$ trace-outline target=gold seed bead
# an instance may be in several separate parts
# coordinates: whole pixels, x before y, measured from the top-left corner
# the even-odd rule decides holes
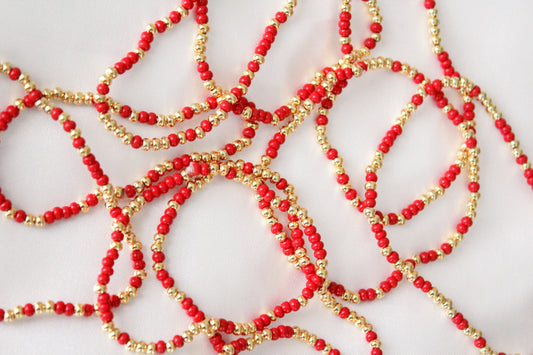
[[[13,310],[14,314],[16,319],[21,319],[24,315],[22,306],[16,306]]]
[[[173,352],[175,351],[175,347],[172,341],[167,341],[166,344],[166,348],[168,352]],[[184,340],[185,342],[185,332],[183,335]],[[193,339],[189,340],[189,343],[191,340]]]

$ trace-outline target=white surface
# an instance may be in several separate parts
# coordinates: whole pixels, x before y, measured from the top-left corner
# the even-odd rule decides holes
[[[464,242],[444,261],[421,267],[419,271],[439,288],[498,351],[532,353],[533,314],[531,268],[532,192],[486,113],[477,108],[482,195],[476,221]],[[301,289],[304,280],[286,261],[257,211],[250,189],[218,179],[191,198],[174,224],[166,248],[169,268],[175,275],[176,281],[208,315],[246,322]],[[0,12],[0,61],[9,61],[28,72],[41,88],[58,86],[75,91],[93,90],[101,73],[134,47],[144,25],[169,13],[176,1],[13,1],[1,0],[4,10]],[[528,116],[532,78],[529,15],[533,9],[532,2],[470,1],[450,0],[438,2],[444,47],[450,52],[456,69],[479,84],[493,98],[514,129],[526,153],[533,154],[533,121]],[[108,243],[110,219],[101,207],[81,216],[37,231],[0,218],[0,307],[6,309],[29,302],[52,300],[94,302],[93,286]],[[308,209],[322,235],[329,254],[331,278],[355,289],[373,287],[392,271],[378,251],[364,218],[349,207],[336,186],[332,169],[315,142],[313,116],[286,142],[273,166],[295,186],[302,205]],[[94,186],[62,130],[42,113],[25,111],[0,139],[0,187],[15,204],[34,214],[84,197]],[[338,1],[305,0],[296,7],[294,16],[283,26],[248,96],[269,110],[280,105],[319,68],[332,63],[339,54],[337,38]],[[330,139],[343,155],[355,187],[362,190],[363,169],[382,136],[416,88],[404,78],[380,71],[352,81],[331,110]],[[458,134],[436,109],[427,104],[417,112],[385,162],[380,177],[378,205],[395,212],[431,187],[452,161],[459,142]],[[384,354],[476,354],[472,341],[461,334],[430,299],[405,282],[382,300],[353,307],[373,324],[383,344]],[[193,20],[187,19],[173,30],[160,36],[143,62],[113,84],[111,95],[134,106],[165,113],[205,97],[192,61]],[[264,25],[284,1],[214,1],[209,5],[210,33],[208,57],[217,81],[227,87],[235,82],[251,56]],[[100,330],[100,320],[45,316],[0,325],[1,354],[110,354],[126,352]],[[62,106],[71,113],[113,184],[125,185],[164,159],[193,150],[212,150],[235,136],[240,120],[232,118],[205,139],[175,150],[145,153],[125,146],[102,127],[91,108]],[[432,78],[440,76],[440,67],[431,52],[424,2],[380,0],[384,20],[383,40],[372,54],[405,60]],[[156,341],[183,332],[190,321],[150,274],[137,298],[117,311],[115,324],[138,339]],[[436,246],[445,240],[463,212],[466,198],[464,179],[460,179],[445,196],[404,227],[391,229],[390,240],[405,254]],[[345,354],[368,353],[368,347],[359,330],[331,315],[314,297],[308,308],[283,319],[283,324],[298,325],[326,339]],[[148,248],[167,197],[148,206],[132,223],[150,259]],[[316,351],[297,342],[284,340],[260,346],[255,354],[310,354]],[[274,129],[262,127],[253,146],[237,158],[257,161]],[[354,1],[352,26],[356,43],[367,30],[368,18],[358,1]],[[0,106],[4,107],[22,94],[21,88],[5,78],[0,80]],[[129,258],[123,255],[110,287],[114,290],[125,287],[130,274]],[[199,339],[181,350],[188,355],[210,352],[207,340]],[[164,134],[156,128],[130,126],[143,135]]]

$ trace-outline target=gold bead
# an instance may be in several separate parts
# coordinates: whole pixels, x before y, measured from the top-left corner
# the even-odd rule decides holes
[[[4,321],[7,322],[11,322],[15,319],[15,315],[13,311],[11,310],[6,310],[4,316]]]
[[[16,306],[13,310],[14,314],[16,319],[21,319],[24,315],[22,306]]]
[[[36,302],[34,306],[35,310],[35,311],[37,314],[41,314],[45,312],[46,308],[45,304],[44,304],[41,302]]]

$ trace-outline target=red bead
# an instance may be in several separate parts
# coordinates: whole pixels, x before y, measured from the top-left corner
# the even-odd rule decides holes
[[[124,345],[128,343],[130,339],[130,337],[128,333],[120,333],[117,339],[118,343],[122,345]]]
[[[187,129],[185,132],[186,139],[189,141],[193,141],[195,140],[197,136],[195,131],[192,129]]]
[[[20,69],[15,67],[10,70],[8,74],[9,78],[14,81],[18,79],[20,77],[21,73]]]
[[[339,184],[344,185],[348,183],[349,181],[349,176],[346,174],[340,174],[338,175],[337,176],[337,181]]]
[[[425,0],[424,3],[425,8],[428,9],[433,9],[435,6],[435,1],[433,0]]]
[[[166,277],[162,282],[163,287],[166,289],[170,288],[174,286],[174,279],[170,277]]]
[[[315,346],[314,346],[316,350],[321,351],[325,348],[326,344],[326,343],[324,339],[318,339],[315,344]]]
[[[86,201],[88,205],[92,207],[92,206],[96,206],[98,203],[98,199],[95,194],[90,194],[86,196]]]
[[[367,342],[370,342],[376,339],[377,339],[377,335],[374,331],[370,331],[365,334],[365,338]]]
[[[255,73],[255,72],[259,71],[259,63],[257,61],[253,60],[248,63],[248,69],[253,72]]]
[[[63,123],[63,128],[66,132],[70,132],[72,130],[76,128],[76,123],[74,121],[68,120]]]
[[[366,48],[367,47],[369,49],[374,49],[376,46],[376,40],[372,38],[368,38],[363,42]]]
[[[135,276],[130,278],[130,284],[132,287],[139,288],[142,286],[142,279],[139,277]]]
[[[181,19],[181,14],[179,12],[175,11],[171,11],[168,17],[174,24],[179,23]]]
[[[73,304],[72,303],[68,303],[66,304],[65,305],[65,315],[67,316],[71,316],[75,313],[75,309]],[[112,319],[112,314],[110,316]],[[109,317],[109,315],[106,316]]]
[[[343,307],[343,309],[342,307],[339,313],[339,317],[343,319],[349,318],[347,317],[350,315],[350,311],[347,307]]]
[[[282,12],[277,12],[275,16],[276,20],[281,23],[282,23],[286,22],[287,18],[286,14]]]
[[[468,328],[469,325],[467,320],[465,319],[462,320],[462,321],[457,324],[457,328],[460,330],[464,330],[464,329]]]
[[[181,5],[184,9],[188,10],[191,10],[194,6],[194,1],[192,0],[183,0],[181,1]]]
[[[484,348],[486,345],[486,340],[482,337],[479,338],[474,341],[474,345],[478,348]]]
[[[163,341],[161,340],[156,343],[156,349],[157,353],[161,354],[165,352],[166,350],[166,343]]]
[[[447,255],[451,253],[452,252],[452,248],[450,244],[448,243],[443,243],[441,246],[441,248],[446,255],[447,253]]]
[[[73,147],[77,149],[80,149],[84,147],[85,145],[85,139],[81,137],[77,137],[79,138],[74,139],[72,143]]]
[[[372,301],[376,299],[377,295],[375,289],[369,288],[371,289],[367,289],[366,295],[367,293],[367,299],[370,301]]]
[[[14,219],[16,222],[21,223],[25,221],[26,219],[26,213],[22,210],[18,210],[15,214]]]
[[[470,182],[468,185],[468,190],[473,193],[478,192],[480,187],[478,182]]]
[[[109,86],[106,84],[105,84],[102,83],[97,86],[97,92],[100,94],[105,95],[109,93]]]
[[[154,23],[154,24],[158,33],[164,33],[167,28],[167,27],[166,23],[160,20],[159,20]]]
[[[522,164],[526,164],[528,162],[528,158],[527,155],[523,154],[516,158],[516,160],[517,164],[522,165]]]
[[[225,148],[229,155],[231,155],[235,154],[237,150],[235,145],[230,143],[231,144],[227,144],[226,143]]]
[[[131,144],[133,148],[137,149],[141,147],[143,143],[143,138],[137,135],[132,138]]]
[[[370,25],[370,30],[374,33],[380,33],[382,30],[382,25],[378,23],[375,22]]]
[[[352,52],[353,50],[353,46],[350,44],[343,44],[341,47],[341,52],[344,54],[348,54]]]
[[[479,86],[476,85],[471,91],[469,95],[472,97],[474,97],[478,96],[481,91],[479,87]]]
[[[398,72],[400,71],[402,66],[401,62],[397,61],[394,61],[391,68],[393,72]]]
[[[422,292],[428,293],[426,292],[428,292],[432,289],[432,285],[431,282],[427,281],[426,280],[421,288]]]
[[[423,97],[418,94],[417,94],[413,96],[411,100],[413,104],[417,105],[418,106],[422,104],[423,102]]]
[[[399,259],[399,257],[398,253],[393,251],[393,252],[388,255],[387,257],[387,261],[392,264],[396,263]]]
[[[23,311],[24,315],[29,317],[34,315],[35,313],[35,309],[33,305],[29,303],[23,307]]]
[[[150,43],[148,41],[140,40],[138,43],[138,47],[144,51],[149,51],[151,47]]]

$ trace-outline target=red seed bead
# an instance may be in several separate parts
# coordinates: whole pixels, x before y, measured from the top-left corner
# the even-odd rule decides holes
[[[35,313],[35,309],[33,305],[29,303],[23,307],[23,311],[24,315],[30,317],[34,315]]]
[[[259,63],[257,61],[253,60],[248,63],[248,69],[253,72],[255,73],[255,72],[259,71]]]
[[[184,9],[188,10],[191,10],[194,6],[194,1],[192,0],[183,0],[181,1],[181,5]]]
[[[344,54],[348,54],[352,52],[353,50],[353,46],[350,44],[343,44],[341,47],[341,52]]]
[[[118,343],[122,345],[124,345],[128,343],[130,339],[130,337],[128,333],[123,333],[125,332],[121,333],[120,333],[117,339]]]
[[[72,303],[68,303],[66,304],[65,305],[65,315],[67,316],[71,316],[75,313],[75,309],[73,304]],[[112,319],[112,315],[111,313],[111,317]],[[109,315],[106,316],[109,317]]]
[[[158,33],[164,33],[167,28],[166,23],[160,20],[159,20],[154,23],[154,24]]]
[[[282,23],[286,22],[287,18],[286,14],[282,12],[277,12],[275,16],[276,20],[281,23]]]
[[[9,78],[14,81],[18,79],[20,77],[21,73],[20,69],[15,67],[10,70],[8,74]]]
[[[339,313],[339,317],[343,319],[345,319],[350,315],[350,311],[347,307],[343,307],[343,309],[342,307]]]
[[[15,214],[14,219],[16,222],[21,223],[25,221],[26,219],[26,213],[22,210],[18,210]]]
[[[137,135],[132,138],[131,144],[133,148],[137,149],[141,147],[143,143],[143,138]],[[170,140],[170,135],[169,138]]]
[[[105,95],[109,93],[109,86],[106,84],[102,83],[97,86],[97,92],[100,94]]]
[[[370,331],[366,333],[365,338],[367,342],[370,342],[376,339],[377,339],[377,335],[374,331]]]
[[[315,344],[315,346],[314,346],[316,350],[321,351],[325,348],[326,344],[326,343],[324,339],[318,339]]]
[[[458,322],[457,327],[459,330],[463,330],[469,327],[467,326],[469,325],[467,320],[465,319],[464,319],[459,323]]]
[[[423,97],[418,94],[417,94],[413,96],[411,100],[413,104],[417,105],[418,106],[422,104],[423,102]]]
[[[88,205],[92,207],[92,206],[96,206],[98,203],[98,199],[95,194],[90,194],[86,196],[86,201]]]
[[[486,341],[482,336],[474,341],[474,345],[478,348],[484,348],[486,345]]]
[[[172,340],[173,344],[177,347],[179,348],[183,347],[184,344],[184,340],[182,336],[180,335],[175,335]]]
[[[229,155],[232,155],[236,153],[237,151],[236,146],[233,144],[230,143],[225,145],[225,148]]]
[[[157,353],[161,354],[165,352],[166,350],[166,343],[163,341],[161,340],[157,342],[155,346],[156,348]]]
[[[402,66],[401,62],[397,61],[394,61],[391,68],[393,72],[398,72],[400,71]]]
[[[422,292],[428,293],[426,292],[428,292],[432,289],[432,285],[431,282],[427,281],[426,280],[421,288]]]

